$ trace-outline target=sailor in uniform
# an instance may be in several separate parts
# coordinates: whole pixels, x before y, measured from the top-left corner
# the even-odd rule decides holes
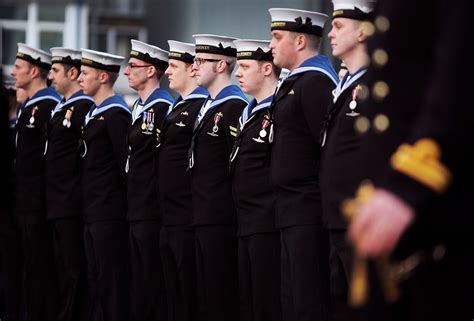
[[[52,65],[49,78],[56,89],[63,97],[53,110],[48,125],[47,135],[46,158],[46,185],[47,217],[52,227],[54,245],[56,269],[58,276],[60,296],[59,309],[57,320],[79,320],[84,309],[86,289],[86,265],[83,240],[82,200],[81,181],[81,160],[78,143],[82,136],[81,128],[83,124],[85,116],[94,102],[91,97],[84,95],[77,81],[80,73],[81,57],[81,51],[67,48],[55,47],[50,49],[52,56]]]
[[[184,321],[194,320],[197,312],[195,246],[194,230],[191,225],[193,208],[191,190],[191,173],[186,171],[188,164],[188,151],[190,147],[194,123],[201,107],[208,94],[207,90],[197,86],[195,72],[192,68],[195,54],[194,44],[169,40],[169,65],[165,73],[168,77],[170,88],[180,94],[169,107],[161,129],[160,142],[157,159],[160,209],[162,224],[160,236],[160,251],[162,259],[165,278],[169,320]]]
[[[231,157],[232,186],[238,221],[238,246],[239,288],[241,308],[241,320],[252,321],[260,320],[277,321],[282,320],[280,298],[280,234],[276,227],[275,210],[275,195],[270,183],[270,162],[269,151],[273,135],[273,126],[271,122],[270,112],[271,100],[276,88],[281,69],[272,64],[273,59],[268,41],[242,39],[234,41],[237,49],[237,62],[238,68],[234,75],[239,81],[240,87],[245,93],[254,97],[243,111],[239,119],[236,139]]]
[[[156,190],[157,185],[156,152],[163,120],[172,102],[172,97],[168,92],[160,87],[160,81],[168,65],[168,52],[155,46],[132,39],[131,44],[130,58],[124,72],[131,88],[137,90],[139,97],[133,107],[131,124],[128,135],[128,156],[125,168],[127,175],[127,189],[129,232],[130,266],[131,277],[130,290],[130,303],[131,321],[149,320],[166,320],[166,308],[165,289],[162,266],[159,250],[159,236],[161,224],[159,216],[159,203]]]
[[[201,107],[193,128],[192,142],[189,152],[189,168],[192,172],[193,222],[196,234],[196,251],[199,318],[211,321],[232,320],[239,320],[237,256],[237,246],[236,213],[232,195],[231,179],[229,171],[229,158],[237,131],[238,119],[248,101],[238,86],[231,84],[231,77],[236,61],[236,49],[233,43],[234,38],[212,35],[194,34],[196,55],[193,67],[196,73],[197,84],[209,90],[209,95]]]
[[[113,86],[118,76],[124,57],[82,48],[81,71],[79,82],[84,94],[91,96],[95,103],[87,114],[83,126],[83,144],[81,152],[84,157],[82,175],[84,234],[85,249],[88,267],[89,294],[91,302],[90,319],[94,320],[101,317],[105,320],[129,320],[129,298],[127,264],[127,245],[128,225],[126,221],[127,204],[126,199],[125,165],[127,157],[127,135],[131,117],[131,111],[122,97],[114,94]]]
[[[356,130],[355,124],[364,113],[361,106],[362,84],[367,68],[368,57],[365,44],[368,37],[365,26],[371,18],[371,13],[375,4],[374,0],[333,0],[334,8],[332,19],[332,28],[328,36],[331,42],[333,55],[344,61],[348,71],[335,89],[333,100],[329,107],[322,133],[322,148],[320,172],[320,181],[323,216],[329,230],[330,248],[330,283],[331,313],[334,320],[351,320],[352,318],[348,309],[348,287],[353,258],[351,245],[346,238],[347,222],[340,209],[343,201],[353,194],[363,177],[363,172],[360,166],[362,160],[360,150],[362,136]]]
[[[282,249],[281,262],[282,302],[283,320],[328,320],[328,233],[323,227],[318,175],[320,153],[319,136],[323,123],[324,116],[332,97],[331,93],[337,83],[338,77],[327,57],[318,54],[318,49],[327,16],[320,13],[300,10],[271,8],[269,11],[271,15],[272,40],[270,44],[275,64],[290,71],[273,98],[274,137],[271,152],[271,177],[276,195],[276,209],[277,227],[280,228]]]
[[[16,87],[25,89],[29,98],[20,107],[16,127],[15,198],[15,212],[19,225],[22,240],[24,259],[24,290],[28,320],[52,320],[56,318],[57,308],[57,286],[51,229],[46,220],[45,171],[45,162],[44,153],[46,142],[46,128],[52,111],[61,98],[53,88],[47,87],[47,76],[51,66],[51,55],[41,50],[19,43],[17,57],[12,72]]]

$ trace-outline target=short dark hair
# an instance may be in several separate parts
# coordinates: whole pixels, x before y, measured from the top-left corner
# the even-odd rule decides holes
[[[108,74],[109,81],[108,82],[111,86],[115,86],[114,85],[117,80],[119,76],[119,73],[117,73],[106,71],[102,71]]]
[[[292,36],[293,34],[293,39],[300,35],[303,35],[307,40],[308,46],[309,48],[314,50],[318,50],[321,42],[321,37],[315,35],[303,33],[291,32]]]
[[[159,82],[163,76],[165,72],[165,70],[161,68],[155,66],[156,72],[156,77]]]

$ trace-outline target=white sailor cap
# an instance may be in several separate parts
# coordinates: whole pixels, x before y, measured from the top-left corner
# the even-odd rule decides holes
[[[195,53],[208,53],[222,55],[232,57],[236,57],[236,49],[233,41],[238,39],[231,37],[223,36],[207,34],[197,34],[192,36],[195,38]]]
[[[371,20],[373,11],[375,6],[376,0],[332,0],[334,8],[332,16],[333,19],[341,17],[358,20]]]
[[[136,58],[143,61],[147,62],[153,65],[158,68],[165,70],[168,66],[168,58],[169,52],[158,47],[133,39],[132,38],[131,43],[132,49],[131,47],[130,57]]]
[[[191,43],[186,43],[173,40],[168,40],[170,54],[169,52],[169,59],[181,60],[187,63],[192,63],[194,62],[195,50],[195,45]]]
[[[84,66],[88,66],[94,68],[116,73],[120,72],[120,64],[124,61],[125,57],[114,55],[108,53],[87,49],[81,49],[82,58],[80,63]]]
[[[328,16],[324,14],[316,12],[286,8],[270,8],[269,11],[272,21],[271,26],[271,30],[284,30],[316,35],[321,37],[324,26]]]
[[[237,59],[239,60],[244,59],[248,59],[266,61],[273,61],[271,50],[269,47],[270,41],[264,40],[243,39],[239,39],[234,41],[237,51]]]
[[[51,67],[51,55],[48,53],[42,50],[31,47],[23,43],[18,43],[18,51],[16,55],[16,58],[22,59],[30,63],[38,66],[44,69],[49,70]]]
[[[80,68],[82,55],[80,50],[78,50],[62,47],[54,47],[49,49],[52,55],[52,64],[57,63],[59,63],[71,65]]]

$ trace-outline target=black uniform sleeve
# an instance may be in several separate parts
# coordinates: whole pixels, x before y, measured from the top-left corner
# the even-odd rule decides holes
[[[128,150],[127,139],[127,135],[131,121],[131,117],[129,113],[121,109],[113,108],[109,114],[105,119],[107,126],[108,131],[113,147],[115,158],[119,166],[122,175],[125,180],[125,176],[126,178],[125,168],[127,157]]]
[[[472,91],[468,88],[471,82],[464,79],[463,75],[472,75],[468,68],[472,71],[471,59],[474,55],[471,43],[465,39],[467,30],[473,30],[473,20],[470,16],[473,10],[473,2],[469,0],[459,1],[454,5],[448,1],[441,1],[442,5],[438,9],[441,18],[438,35],[432,39],[435,43],[434,50],[433,73],[423,95],[423,102],[406,142],[410,144],[422,138],[430,138],[436,141],[441,148],[441,161],[452,173],[454,181],[465,179],[466,171],[472,166],[473,154],[472,130],[474,129],[474,110],[472,106]],[[408,202],[416,209],[420,208],[436,195],[434,191],[424,186],[407,176],[389,168],[386,177],[376,184],[394,192]]]
[[[334,88],[334,84],[327,76],[320,74],[315,74],[310,81],[303,82],[302,93],[302,102],[301,102],[304,115],[312,136],[314,143],[319,145],[319,138],[328,106],[332,98],[332,92]]]

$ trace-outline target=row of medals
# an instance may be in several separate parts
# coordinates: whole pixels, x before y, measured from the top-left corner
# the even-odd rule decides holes
[[[69,128],[71,127],[71,120],[72,114],[74,110],[74,107],[70,107],[66,112],[65,118],[64,119],[62,123],[63,126]],[[35,119],[35,113],[37,112],[38,108],[36,105],[32,110],[32,113],[30,118],[29,119],[29,125],[26,125],[30,128],[34,127]]]

